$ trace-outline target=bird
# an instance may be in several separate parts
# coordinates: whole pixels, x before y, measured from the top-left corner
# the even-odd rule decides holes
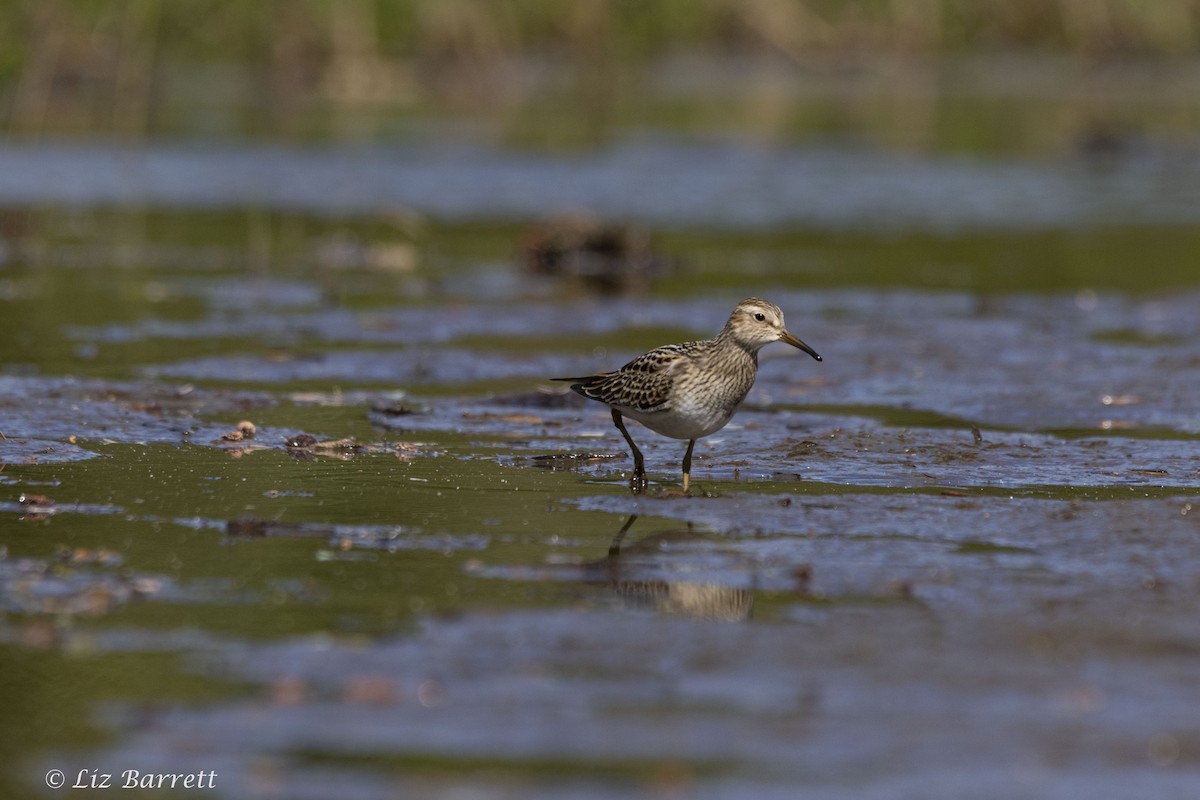
[[[625,426],[623,417],[630,417],[660,435],[689,442],[682,461],[682,492],[688,494],[693,450],[696,440],[717,432],[727,424],[752,387],[757,374],[759,349],[778,340],[800,349],[819,362],[824,360],[815,350],[786,330],[783,312],[776,304],[752,296],[737,303],[720,333],[711,339],[664,345],[638,356],[617,370],[579,377],[555,378],[550,380],[571,382],[570,390],[611,407],[612,420],[630,447],[635,465],[629,488],[638,495],[647,487],[644,457]]]

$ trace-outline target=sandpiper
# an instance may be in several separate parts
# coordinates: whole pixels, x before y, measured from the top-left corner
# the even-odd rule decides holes
[[[771,302],[751,297],[737,304],[721,332],[713,339],[661,346],[637,357],[618,370],[584,377],[552,379],[572,382],[571,390],[610,406],[614,423],[630,446],[635,464],[630,489],[636,494],[644,490],[646,481],[643,456],[624,425],[623,416],[628,416],[661,435],[689,442],[682,462],[683,493],[688,491],[694,442],[725,427],[751,388],[757,375],[757,352],[765,345],[779,340],[805,351],[817,361],[823,360],[817,352],[786,330],[782,310]]]

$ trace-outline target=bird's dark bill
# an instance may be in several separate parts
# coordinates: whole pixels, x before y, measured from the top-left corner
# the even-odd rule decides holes
[[[780,340],[786,343],[804,351],[817,361],[823,361],[822,357],[812,348],[796,337],[786,331],[780,336]]]

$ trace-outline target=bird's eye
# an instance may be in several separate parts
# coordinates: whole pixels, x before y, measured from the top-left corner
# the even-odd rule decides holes
[[[754,319],[757,321],[765,321],[765,315],[761,312],[756,312],[754,315]]]

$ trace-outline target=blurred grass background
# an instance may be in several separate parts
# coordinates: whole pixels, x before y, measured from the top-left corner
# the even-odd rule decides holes
[[[226,2],[211,0],[0,0],[0,121],[9,136],[108,134],[120,136],[249,134],[274,137],[355,136],[353,110],[407,112],[504,106],[527,95],[529,85],[557,81],[587,106],[601,107],[625,85],[640,83],[645,66],[683,54],[750,59],[776,59],[819,75],[839,77],[885,59],[885,67],[1001,53],[1032,54],[1096,66],[1117,62],[1155,65],[1191,61],[1197,54],[1200,0],[574,0],[273,0],[269,2]],[[334,131],[313,122],[332,106],[351,112]]]

